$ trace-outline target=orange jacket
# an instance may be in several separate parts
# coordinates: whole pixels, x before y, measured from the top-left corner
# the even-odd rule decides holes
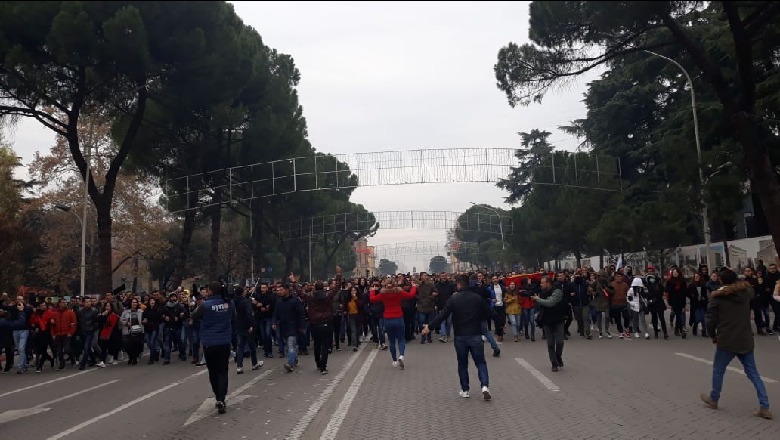
[[[76,316],[73,310],[67,309],[63,311],[56,309],[57,310],[52,310],[48,317],[49,319],[49,323],[51,323],[50,319],[54,319],[54,324],[50,326],[52,337],[61,336],[72,336],[75,334],[77,327],[77,321]]]

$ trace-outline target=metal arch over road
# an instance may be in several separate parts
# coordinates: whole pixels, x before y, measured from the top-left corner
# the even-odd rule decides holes
[[[174,213],[239,201],[243,201],[299,192],[347,189],[360,187],[439,183],[475,182],[494,183],[509,176],[513,166],[518,166],[515,148],[451,148],[447,149],[426,149],[345,154],[317,154],[233,167],[168,179],[164,183],[169,205],[183,207]],[[557,163],[553,153],[536,165],[540,171],[535,179],[535,184],[579,187],[619,192],[621,175],[619,158],[583,153],[578,153],[580,160],[575,159],[573,167]],[[215,203],[205,189],[210,193],[217,192],[223,195],[219,203]]]
[[[500,235],[502,226],[505,235],[514,235],[512,218],[508,216],[499,217],[490,213],[471,213],[467,214],[448,211],[380,211],[371,213],[344,213],[300,219],[279,224],[279,237],[283,240],[291,240],[331,234],[345,234],[370,231],[377,223],[381,229],[422,229],[445,230],[455,229]]]
[[[420,241],[414,242],[406,242],[374,246],[374,254],[377,259],[383,258],[392,259],[400,256],[415,255],[433,256],[440,255],[444,256],[449,252],[455,253],[468,251],[473,254],[479,253],[479,244],[472,242],[462,242],[458,241],[448,242]]]

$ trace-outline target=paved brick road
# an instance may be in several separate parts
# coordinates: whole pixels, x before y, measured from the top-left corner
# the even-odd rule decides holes
[[[351,439],[472,439],[476,438],[625,439],[651,438],[752,439],[780,439],[780,422],[760,420],[750,415],[757,405],[754,390],[745,376],[728,371],[719,412],[710,411],[698,399],[698,392],[709,390],[710,366],[696,359],[711,360],[713,348],[709,341],[700,337],[687,340],[569,340],[565,350],[566,368],[551,374],[543,340],[503,343],[501,359],[488,358],[493,401],[482,401],[472,364],[472,398],[460,399],[453,344],[409,344],[404,372],[391,367],[388,352],[375,352],[370,345],[356,354],[346,350],[331,356],[330,375],[322,376],[315,370],[312,356],[301,356],[301,367],[291,375],[283,372],[284,359],[269,360],[261,370],[237,376],[231,365],[230,391],[246,385],[239,403],[230,404],[228,414],[220,417],[208,409],[202,418],[185,427],[185,423],[211,395],[205,369],[175,362],[167,366],[118,366],[79,374],[76,369],[38,374],[0,376],[0,432],[3,438],[46,439],[245,439],[324,438]],[[780,381],[780,341],[775,337],[757,338],[757,362],[764,378]],[[780,382],[767,384],[771,404],[780,401]],[[528,368],[543,374],[540,381]],[[250,384],[261,373],[266,375]]]

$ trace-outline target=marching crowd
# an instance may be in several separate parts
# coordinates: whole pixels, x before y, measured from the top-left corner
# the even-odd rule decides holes
[[[469,273],[469,289],[483,297],[491,312],[482,323],[482,339],[489,343],[496,358],[506,335],[516,341],[546,338],[554,371],[563,366],[563,342],[571,336],[571,325],[576,323],[576,333],[583,339],[618,337],[624,339],[679,337],[685,339],[689,333],[706,337],[705,316],[709,296],[721,286],[717,273],[702,265],[689,279],[683,276],[681,270],[674,266],[661,275],[650,265],[640,277],[629,267],[609,267],[599,272],[584,268],[541,275]],[[283,282],[225,288],[234,306],[232,348],[237,374],[243,373],[244,353],[249,355],[252,369],[263,367],[262,357],[286,357],[285,369],[292,372],[298,364],[298,355],[308,355],[311,347],[320,373],[327,374],[327,355],[346,349],[357,351],[360,343],[373,343],[380,350],[390,349],[393,365],[403,369],[405,345],[419,339],[420,344],[433,343],[433,334],[420,331],[432,322],[457,290],[451,274],[443,273],[432,276],[424,273],[415,276],[400,274],[393,277],[343,279],[339,276],[327,282],[298,283],[293,275]],[[6,374],[15,366],[18,375],[33,370],[98,367],[102,368],[122,362],[136,366],[144,353],[148,353],[146,364],[169,364],[173,358],[199,366],[205,365],[202,350],[200,321],[190,316],[202,299],[200,292],[181,289],[170,292],[107,294],[100,297],[77,296],[52,302],[47,296],[12,297],[4,293],[0,299],[0,365]],[[756,296],[751,302],[756,335],[765,335],[780,330],[780,296],[773,290],[780,277],[776,264],[745,269],[740,277],[753,286]],[[451,340],[452,320],[451,316],[432,329],[443,344]],[[377,294],[388,287],[402,292],[390,303]]]

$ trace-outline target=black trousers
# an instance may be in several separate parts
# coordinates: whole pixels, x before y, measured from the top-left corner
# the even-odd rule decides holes
[[[548,355],[552,365],[558,366],[561,362],[564,345],[564,323],[562,322],[554,325],[543,325],[543,328],[546,335],[547,341]]]
[[[338,350],[340,346],[340,330],[341,326],[342,318],[341,314],[334,314],[332,323],[333,327],[333,342]]]
[[[406,341],[410,341],[414,339],[415,330],[415,326],[416,310],[413,308],[403,308],[404,330],[404,334]]]
[[[320,324],[315,324],[311,325],[311,333],[313,340],[314,357],[317,368],[321,371],[327,369],[328,354],[328,350],[330,347],[330,342],[333,332],[330,323],[322,323]]]
[[[667,335],[667,326],[665,318],[665,310],[660,310],[656,309],[651,311],[651,320],[654,330],[656,336],[658,335],[659,329],[658,325],[660,320],[661,327],[664,335]]]
[[[504,329],[506,322],[506,311],[505,306],[495,306],[494,309],[495,314],[493,320],[495,324],[495,334],[498,336],[504,336]]]
[[[228,391],[228,373],[229,359],[231,348],[230,344],[225,345],[209,346],[204,346],[204,355],[209,376],[209,380],[217,402],[224,402]]]

